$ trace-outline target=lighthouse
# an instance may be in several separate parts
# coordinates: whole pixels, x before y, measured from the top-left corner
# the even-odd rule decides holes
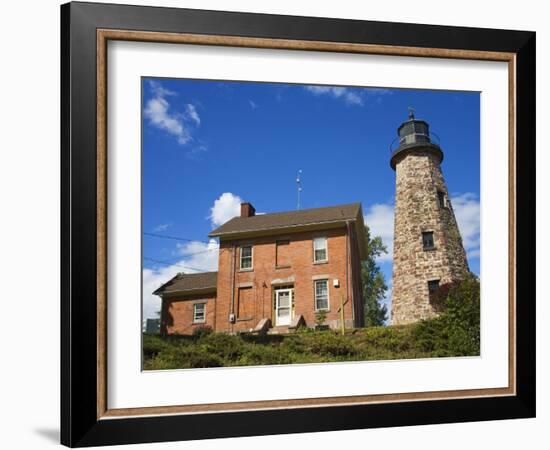
[[[444,156],[438,137],[431,132],[427,121],[415,119],[413,108],[409,108],[409,119],[402,123],[397,130],[397,137],[391,147],[391,155],[390,164],[396,174],[395,214],[394,219],[393,280],[391,323],[395,325],[410,323],[435,316],[437,312],[434,302],[435,294],[442,285],[459,280],[468,272],[468,265],[461,237],[441,167]]]

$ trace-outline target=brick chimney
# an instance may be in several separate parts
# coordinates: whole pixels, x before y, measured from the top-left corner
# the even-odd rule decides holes
[[[255,209],[252,205],[251,203],[245,202],[246,203],[241,203],[241,213],[240,217],[251,217],[255,215]]]

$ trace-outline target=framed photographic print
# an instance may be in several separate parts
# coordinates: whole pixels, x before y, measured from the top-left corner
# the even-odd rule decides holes
[[[535,33],[529,32],[69,2],[61,7],[62,29],[62,443],[70,447],[531,417],[535,415],[535,150]]]

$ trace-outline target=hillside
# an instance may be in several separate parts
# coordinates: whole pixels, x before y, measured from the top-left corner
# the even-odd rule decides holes
[[[178,336],[166,338],[150,335],[144,335],[144,370],[153,370],[210,367],[218,367],[332,362],[423,358],[453,356],[478,355],[479,351],[460,353],[448,348],[442,340],[436,339],[429,327],[417,325],[389,327],[375,327],[355,330],[343,336],[331,331],[312,332],[306,331],[292,334],[259,336],[246,334],[232,335],[213,333],[202,336]]]

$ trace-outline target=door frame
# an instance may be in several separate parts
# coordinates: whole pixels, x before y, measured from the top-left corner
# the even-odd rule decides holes
[[[292,322],[294,307],[293,308],[294,291],[294,287],[283,287],[279,288],[274,288],[274,326],[289,326]],[[278,297],[280,292],[289,292],[290,296],[289,301],[289,318],[287,324],[282,324],[278,323],[278,312],[279,306]]]

